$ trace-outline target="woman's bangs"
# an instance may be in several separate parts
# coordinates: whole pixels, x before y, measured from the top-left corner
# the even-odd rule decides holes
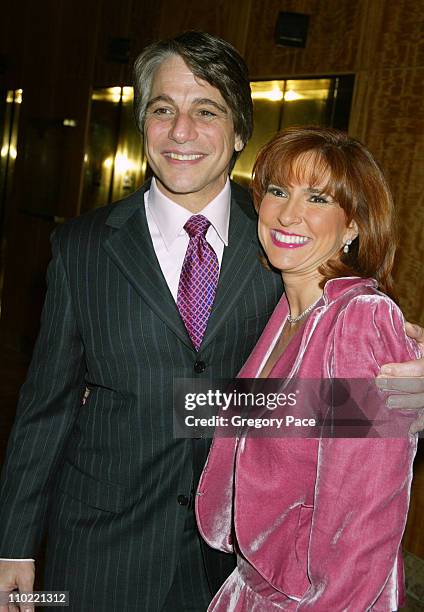
[[[278,159],[278,163],[272,164],[269,182],[281,187],[289,187],[295,185],[306,185],[312,188],[319,188],[324,193],[334,198],[336,187],[341,182],[335,177],[333,177],[333,172],[324,156],[319,151],[306,151],[301,153],[288,151],[282,156],[279,151]]]

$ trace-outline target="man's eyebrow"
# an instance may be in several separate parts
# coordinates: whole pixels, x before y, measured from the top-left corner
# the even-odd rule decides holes
[[[149,100],[147,104],[146,108],[148,108],[155,103],[160,101],[165,102],[172,104],[174,104],[174,103],[173,99],[169,96],[165,94],[161,94]]]
[[[195,98],[192,102],[193,105],[205,105],[212,106],[222,113],[224,114],[228,114],[228,111],[226,107],[211,99],[207,98]],[[146,108],[147,109],[151,106],[157,102],[164,102],[175,105],[175,101],[169,96],[165,94],[161,94],[156,96],[148,101]]]
[[[207,105],[212,106],[216,108],[221,112],[224,114],[228,114],[228,111],[226,107],[221,105],[217,102],[211,99],[207,98],[195,98],[192,103],[198,105]]]

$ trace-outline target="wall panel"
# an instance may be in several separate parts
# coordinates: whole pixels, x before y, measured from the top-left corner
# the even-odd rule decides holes
[[[193,29],[199,29],[224,38],[233,44],[243,53],[246,42],[247,28],[250,15],[251,6],[255,4],[250,0],[234,0],[230,2],[226,0],[205,0],[201,3],[189,2],[182,3],[178,0],[169,0],[160,2],[160,8],[153,17],[152,26],[156,33],[156,38],[165,38],[173,36],[182,31]]]
[[[399,245],[395,273],[401,304],[406,316],[412,320],[424,324],[424,275],[422,271],[424,263],[424,204],[423,181],[424,153],[424,106],[422,102],[424,77],[424,67],[406,69],[396,68],[371,71],[360,75],[361,100],[356,96],[354,105],[356,117],[352,124],[351,133],[359,137],[368,145],[383,167],[394,196],[398,223]]]
[[[93,83],[95,87],[103,87],[125,85],[129,83],[131,79],[131,67],[130,63],[125,63],[112,60],[108,53],[109,47],[112,39],[128,39],[131,41],[134,5],[139,3],[132,0],[121,0],[117,2],[114,0],[103,0],[99,17],[95,67],[94,68]]]
[[[322,2],[315,0],[265,0],[259,3],[253,3],[252,7],[246,52],[246,57],[252,76],[259,78],[278,76],[320,74],[334,72],[349,72],[354,71],[358,37],[360,33],[362,2],[340,2],[340,0],[329,0]],[[310,15],[310,25],[305,49],[275,46],[274,37],[275,24],[280,11],[293,11]]]
[[[385,2],[376,2],[382,6],[380,27],[372,33],[376,43],[376,54],[371,59],[374,66],[387,67],[393,66],[409,68],[415,66],[424,66],[424,58],[423,19],[424,7],[422,2],[410,0],[398,0],[394,2],[389,0]]]

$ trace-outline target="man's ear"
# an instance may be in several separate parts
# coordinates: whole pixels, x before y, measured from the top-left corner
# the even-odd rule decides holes
[[[244,147],[244,143],[240,136],[236,135],[235,139],[235,143],[234,148],[236,152],[240,152]]]

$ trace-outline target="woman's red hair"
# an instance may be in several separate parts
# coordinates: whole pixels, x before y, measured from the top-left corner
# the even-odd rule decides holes
[[[345,212],[347,226],[355,220],[360,234],[352,243],[347,254],[341,252],[339,258],[332,259],[318,269],[324,278],[322,286],[331,278],[350,276],[375,277],[381,290],[394,298],[392,273],[396,244],[394,228],[394,208],[391,194],[383,174],[374,158],[362,143],[335,129],[323,127],[305,126],[284,129],[260,150],[254,166],[252,185],[255,209],[258,210],[269,185],[273,184],[282,187],[304,182],[312,186],[320,185],[322,192],[331,196]]]

